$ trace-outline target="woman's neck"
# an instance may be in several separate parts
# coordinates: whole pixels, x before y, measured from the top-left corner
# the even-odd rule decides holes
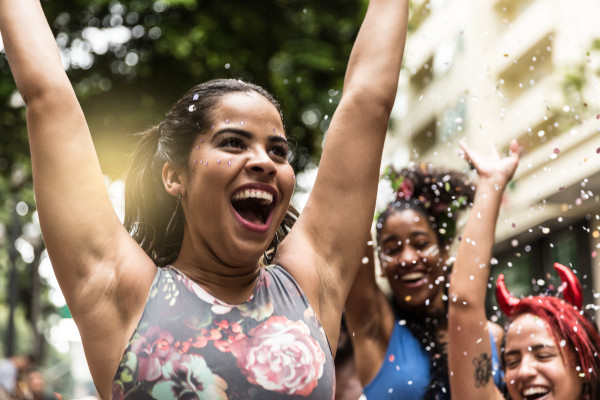
[[[238,304],[246,301],[253,294],[260,273],[260,269],[257,264],[255,267],[232,267],[221,264],[208,262],[202,264],[179,257],[171,265],[190,279],[199,285],[214,297],[227,303],[234,304]]]

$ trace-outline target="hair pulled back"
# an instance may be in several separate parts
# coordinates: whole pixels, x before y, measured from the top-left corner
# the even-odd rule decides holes
[[[184,216],[177,198],[168,193],[163,185],[162,174],[163,165],[167,162],[177,167],[187,170],[187,162],[194,143],[197,136],[208,131],[212,123],[212,113],[225,95],[241,92],[255,92],[263,96],[271,102],[281,114],[280,106],[271,94],[258,85],[234,79],[217,79],[200,84],[192,88],[178,100],[167,114],[164,121],[142,133],[130,159],[125,182],[125,214],[124,225],[133,237],[158,266],[164,266],[174,261],[179,253],[183,237]],[[276,247],[281,235],[288,232],[291,225],[286,228],[284,224],[291,224],[295,219],[287,215],[271,247]]]
[[[397,171],[390,165],[387,169],[383,177],[390,180],[395,193],[394,199],[388,204],[385,210],[377,219],[376,228],[378,242],[381,231],[387,219],[393,213],[410,209],[426,217],[436,233],[439,245],[443,246],[451,243],[456,233],[456,225],[460,212],[470,206],[474,198],[475,186],[465,174],[457,171],[433,168],[431,164],[414,164]]]

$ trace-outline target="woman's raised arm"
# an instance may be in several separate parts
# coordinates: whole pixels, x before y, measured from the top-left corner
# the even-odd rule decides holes
[[[376,282],[376,271],[374,259],[376,255],[372,244],[368,244],[345,305],[345,315],[349,333],[353,344],[354,352],[354,358],[358,376],[360,381],[363,386],[373,380],[381,367],[386,354],[390,337],[394,327],[395,317],[390,302]]]
[[[332,119],[327,135],[315,184],[305,208],[291,232],[277,252],[276,261],[288,269],[300,283],[320,317],[331,340],[337,334],[335,326],[339,326],[339,317],[369,236],[374,210],[382,150],[390,115],[395,99],[405,41],[408,11],[408,0],[371,0],[351,53],[347,69],[341,101]]]
[[[116,216],[107,193],[88,126],[73,89],[64,70],[56,43],[45,17],[39,0],[0,0],[0,29],[9,63],[18,88],[27,106],[27,122],[31,153],[35,194],[44,240],[59,283],[85,343],[92,341],[96,345],[85,347],[94,379],[115,372],[107,369],[105,364],[95,363],[94,354],[102,354],[115,347],[114,358],[124,347],[134,313],[141,312],[147,292],[130,289],[150,286],[154,273],[150,260],[129,235]]]
[[[479,176],[474,203],[461,239],[450,280],[448,315],[449,320],[448,341],[450,384],[453,398],[486,400],[503,398],[492,377],[492,359],[485,305],[490,260],[494,240],[495,228],[504,188],[513,175],[519,161],[519,146],[515,140],[510,145],[511,155],[502,159],[494,149],[492,156],[485,158],[461,142],[467,160],[476,168]]]

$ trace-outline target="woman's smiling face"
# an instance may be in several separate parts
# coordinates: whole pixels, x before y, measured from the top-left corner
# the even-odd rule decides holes
[[[504,358],[505,370],[505,378],[510,396],[514,400],[532,400],[536,399],[551,400],[581,400],[583,381],[579,376],[574,363],[574,356],[567,347],[556,342],[546,322],[538,317],[531,314],[524,314],[517,317],[510,325],[506,335],[506,342]]]
[[[411,209],[394,212],[387,217],[379,233],[379,252],[382,269],[389,282],[397,302],[399,306],[405,309],[413,309],[417,310],[431,306],[439,310],[442,306],[443,287],[446,283],[447,274],[444,270],[446,252],[440,248],[436,234],[426,217]]]
[[[209,131],[198,136],[190,153],[184,197],[182,201],[185,217],[185,227],[184,240],[189,239],[194,246],[208,247],[210,253],[227,265],[236,266],[254,264],[268,246],[287,211],[295,184],[294,172],[288,161],[288,146],[280,114],[270,101],[256,92],[240,92],[224,96],[212,113],[213,124]]]

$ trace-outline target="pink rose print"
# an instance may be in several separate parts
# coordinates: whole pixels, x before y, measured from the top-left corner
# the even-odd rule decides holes
[[[248,333],[248,337],[230,345],[231,352],[236,357],[238,366],[249,382],[260,386],[268,390],[291,395],[308,396],[316,386],[323,373],[325,359],[325,355],[318,342],[311,337],[309,329],[303,321],[291,321],[282,316],[273,316],[260,325],[254,328]]]
[[[226,392],[228,386],[224,379],[217,375],[213,374],[207,365],[203,357],[196,355],[184,355],[178,360],[174,360],[165,364],[162,369],[164,380],[158,383],[153,387],[152,396],[157,399],[161,399],[214,400],[227,400],[227,396]]]
[[[137,356],[139,367],[138,365],[139,374],[138,376],[140,380],[154,381],[162,376],[161,367],[167,362],[179,358],[179,355],[172,346],[174,339],[170,332],[155,326],[151,326],[140,338],[140,340],[134,342],[131,351]]]

